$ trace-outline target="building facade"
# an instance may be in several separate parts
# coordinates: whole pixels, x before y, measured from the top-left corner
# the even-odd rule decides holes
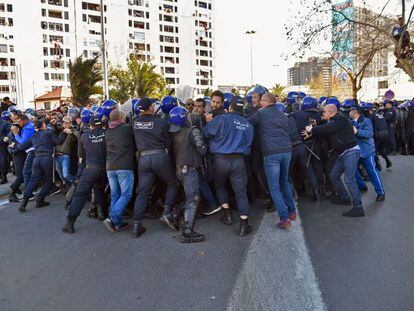
[[[311,57],[305,62],[298,62],[292,67],[288,69],[288,86],[301,86],[306,85],[310,83],[312,79],[318,79],[321,75],[323,83],[323,87],[327,92],[331,89],[332,77],[332,66],[330,58],[315,57]]]
[[[91,59],[96,57],[101,64],[102,60],[101,21],[101,0],[31,0],[29,8],[26,1],[0,0],[0,63],[6,66],[0,66],[0,97],[9,96],[20,105],[31,106],[34,98],[51,91],[56,88],[70,86],[68,63],[80,56]],[[157,70],[164,75],[169,88],[175,89],[183,85],[191,86],[196,94],[214,86],[214,65],[215,61],[214,26],[213,22],[214,6],[213,0],[196,1],[192,0],[103,0],[105,44],[109,66],[126,66],[128,59],[132,56],[157,65]]]

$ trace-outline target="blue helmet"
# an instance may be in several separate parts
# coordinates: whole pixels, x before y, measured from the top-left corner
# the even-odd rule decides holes
[[[29,115],[36,116],[36,113],[34,109],[30,108],[26,109],[24,113],[26,114],[24,115]]]
[[[292,104],[296,102],[296,97],[299,95],[298,92],[294,91],[290,92],[287,95],[286,101],[290,104]]]
[[[80,113],[79,108],[72,106],[73,107],[68,107],[68,110],[67,115],[71,117],[73,119],[75,119],[79,117]]]
[[[279,102],[278,101],[275,105],[276,109],[282,112],[284,112],[285,108],[285,105],[283,103]]]
[[[101,106],[99,104],[95,104],[91,106],[90,110],[93,112],[94,112]]]
[[[228,110],[230,105],[231,100],[236,96],[233,93],[229,92],[224,92],[223,94],[224,98],[223,105],[224,109]]]
[[[414,108],[414,101],[409,101],[407,105],[408,108]]]
[[[366,103],[364,102],[360,104],[360,107],[364,110],[373,110],[374,106],[372,103]]]
[[[83,109],[80,115],[80,117],[83,123],[88,124],[89,124],[91,117],[94,116],[94,112],[92,110],[88,109]]]
[[[16,110],[17,110],[15,106],[11,105],[13,106],[11,106],[6,110],[9,110],[7,111],[11,113],[12,112]]]
[[[326,105],[335,105],[337,107],[338,111],[340,110],[341,106],[340,101],[335,97],[329,97],[326,101]]]
[[[245,100],[250,104],[252,104],[253,96],[253,94],[254,88],[252,88],[248,90],[245,95]]]
[[[133,99],[132,100],[132,109],[135,115],[136,114],[138,116],[140,112],[140,105],[139,107],[140,100],[139,98],[135,98]]]
[[[206,103],[206,104],[210,104],[211,102],[211,97],[209,96],[204,96],[204,98],[203,98]]]
[[[327,98],[328,97],[322,96],[318,99],[318,104],[322,104]]]
[[[296,92],[298,93],[297,96],[298,97],[303,98],[307,96],[306,93],[299,91],[300,92]]]
[[[98,107],[95,111],[93,116],[101,120],[102,120],[103,116],[104,116],[104,112],[103,107]]]
[[[161,102],[161,109],[165,114],[169,114],[172,109],[178,105],[178,101],[176,97],[169,95],[165,97],[164,97]]]
[[[187,119],[188,111],[185,107],[177,106],[176,105],[169,113],[169,119],[170,123],[177,126],[182,127],[188,126]]]
[[[301,108],[302,110],[315,109],[317,108],[317,102],[316,98],[309,96],[307,96],[302,99]]]
[[[1,114],[1,119],[6,121],[10,121],[10,117],[11,113],[10,112],[6,110],[5,112],[4,110]]]
[[[354,100],[352,99],[345,99],[342,104],[341,107],[344,110],[349,111],[351,109],[356,107],[356,104]]]
[[[115,100],[111,99],[108,99],[104,101],[102,105],[103,110],[103,114],[107,117],[109,117],[110,113],[116,108],[118,104]]]
[[[261,96],[262,96],[266,93],[269,92],[267,88],[261,85],[257,84],[252,90],[252,93],[256,93],[260,95]]]

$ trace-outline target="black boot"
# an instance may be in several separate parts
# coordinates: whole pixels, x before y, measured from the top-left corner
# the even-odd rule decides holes
[[[74,225],[76,219],[70,218],[68,217],[66,222],[62,229],[62,232],[71,234],[75,232]]]
[[[11,203],[15,203],[19,202],[19,199],[17,197],[15,192],[12,192],[9,197],[9,202]]]
[[[36,203],[35,207],[38,208],[40,208],[50,205],[50,203],[45,201],[44,198],[38,198],[36,202]]]
[[[0,178],[0,184],[4,184],[8,183],[7,177],[3,176]]]
[[[26,207],[28,203],[29,200],[27,198],[23,198],[21,205],[19,208],[19,211],[23,213],[24,212],[26,212]]]
[[[377,170],[380,171],[382,170],[382,167],[379,157],[376,156],[375,158],[375,162]]]
[[[326,199],[326,195],[325,188],[324,186],[320,186],[319,188],[319,192],[320,198],[321,201]]]
[[[347,217],[364,217],[365,215],[363,208],[353,208],[347,212],[344,212],[342,215],[342,216]]]
[[[186,206],[184,214],[184,223],[182,228],[182,232],[180,238],[180,242],[183,243],[197,243],[202,242],[205,240],[205,236],[196,232],[193,230],[196,216],[197,213],[198,201],[197,199],[192,202]]]
[[[240,219],[240,225],[239,236],[242,237],[249,235],[252,231],[252,227],[248,224],[248,219]]]
[[[141,236],[146,230],[142,225],[142,222],[140,221],[133,221],[133,230],[132,237],[135,239]]]
[[[106,218],[103,208],[99,205],[98,204],[97,209],[98,220],[102,221],[106,219]]]
[[[173,230],[178,232],[179,228],[175,214],[173,208],[167,205],[165,205],[163,214],[160,220]]]
[[[322,196],[321,198],[320,190],[318,189],[313,189],[313,200],[317,202],[323,201],[322,200]]]
[[[96,219],[98,218],[98,214],[97,207],[96,205],[91,203],[88,208],[87,212],[87,216],[88,218],[92,218]]]
[[[387,169],[392,167],[392,163],[389,158],[388,155],[386,158],[385,156],[386,166]]]
[[[233,223],[232,214],[230,210],[230,208],[223,208],[223,213],[220,219],[222,222],[228,225],[232,225]]]

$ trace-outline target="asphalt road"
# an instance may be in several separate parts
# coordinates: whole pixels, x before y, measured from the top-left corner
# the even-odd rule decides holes
[[[144,223],[148,231],[140,238],[134,241],[128,231],[113,235],[100,223],[96,220],[86,218],[84,211],[76,225],[77,232],[72,236],[60,232],[65,219],[65,214],[62,203],[63,197],[59,195],[50,199],[53,204],[39,210],[33,208],[33,203],[29,203],[28,213],[20,214],[17,210],[18,204],[0,206],[0,310],[4,311],[25,310],[60,310],[138,310],[142,311],[151,310],[225,310],[242,261],[253,237],[241,238],[237,235],[238,224],[227,226],[219,222],[217,215],[200,220],[197,225],[197,231],[207,234],[207,241],[201,244],[183,245],[177,241],[178,235],[156,220],[149,220]],[[256,228],[264,212],[259,208],[252,208],[251,224]]]
[[[334,206],[327,203],[316,205],[312,202],[302,201],[300,211],[306,239],[310,252],[311,257],[321,288],[323,297],[329,310],[336,311],[414,311],[414,156],[393,156],[394,165],[391,170],[386,170],[382,173],[386,194],[386,202],[375,203],[376,194],[369,184],[369,192],[363,195],[366,218],[350,219],[342,217],[341,213],[349,207]]]

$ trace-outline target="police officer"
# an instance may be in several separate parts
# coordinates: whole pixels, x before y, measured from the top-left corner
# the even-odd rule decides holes
[[[168,125],[166,120],[154,115],[154,106],[155,100],[148,98],[142,98],[140,101],[140,113],[133,125],[134,134],[136,145],[138,152],[138,191],[134,207],[133,226],[133,238],[137,238],[145,232],[142,222],[147,205],[149,196],[155,180],[156,176],[163,180],[167,185],[166,197],[164,207],[164,211],[161,220],[174,230],[178,230],[175,214],[173,208],[176,200],[178,184],[168,152],[168,148],[171,144],[171,138],[168,129]]]
[[[183,107],[174,107],[170,113],[170,128],[169,130],[172,134],[172,138],[175,155],[177,178],[183,184],[186,198],[184,214],[184,223],[180,239],[181,243],[190,243],[201,242],[205,240],[205,236],[201,234],[196,233],[193,229],[198,206],[200,202],[199,189],[199,174],[198,170],[203,166],[202,157],[207,153],[207,148],[200,130],[197,127],[189,126],[191,121],[189,116],[189,112]]]
[[[44,184],[37,197],[36,208],[39,208],[50,205],[44,199],[49,192],[53,184],[53,149],[57,144],[61,144],[66,138],[67,132],[60,133],[60,136],[52,130],[48,130],[44,121],[36,121],[35,127],[36,133],[30,138],[30,142],[34,149],[35,155],[32,166],[32,171],[29,183],[25,185],[22,202],[19,211],[24,213],[29,200],[33,195],[33,191],[41,179],[44,179]]]
[[[308,167],[311,165],[313,173],[316,177],[319,184],[318,188],[313,188],[314,192],[314,196],[317,201],[324,197],[325,181],[323,164],[321,160],[323,157],[323,144],[327,142],[323,139],[312,138],[303,142],[307,155],[305,164],[303,161],[304,157],[303,148],[301,147],[293,149],[292,159],[300,161],[300,167]],[[317,102],[315,98],[309,96],[302,98],[301,109],[293,114],[293,118],[300,134],[307,126],[312,125],[320,125],[322,122],[321,115],[317,108]],[[312,184],[312,173],[308,170],[308,177]]]
[[[408,116],[407,103],[402,103],[404,104],[399,105],[396,110],[396,139],[397,149],[401,154],[402,155],[407,155],[407,143],[406,145],[407,140],[406,138],[407,134],[406,121]]]
[[[242,115],[244,103],[242,98],[235,96],[232,101],[229,108],[229,113],[218,114],[214,119],[210,119],[203,131],[204,136],[209,139],[210,151],[214,157],[214,179],[219,203],[223,209],[223,213],[220,220],[227,225],[232,225],[233,220],[229,205],[228,193],[226,188],[229,178],[235,195],[240,217],[240,223],[239,236],[245,236],[252,232],[252,227],[248,224],[249,206],[247,195],[247,174],[244,160],[244,156],[250,154],[254,131],[252,124]]]
[[[406,131],[406,138],[407,152],[412,155],[414,155],[414,100],[408,102],[407,107]]]
[[[92,189],[94,190],[96,202],[102,207],[105,206],[104,189],[107,181],[105,168],[106,160],[105,131],[102,127],[102,120],[98,117],[95,116],[90,119],[90,124],[91,130],[83,133],[81,137],[81,142],[85,149],[86,162],[86,166],[81,176],[70,206],[66,223],[62,229],[63,232],[68,233],[74,233],[74,224],[77,218],[80,214],[89,195]]]
[[[395,135],[396,119],[397,112],[395,107],[394,106],[392,101],[386,99],[385,103],[385,107],[384,116],[387,123],[388,131],[388,151],[391,155],[392,154],[396,152],[396,139]]]
[[[314,157],[318,155],[314,154],[310,155],[310,151],[314,153],[314,148],[311,149],[305,145],[302,139],[301,132],[298,128],[294,115],[305,112],[312,107],[316,108],[317,102],[315,98],[309,97],[305,97],[302,101],[301,107],[302,111],[296,113],[292,116],[288,117],[288,127],[289,135],[292,145],[292,157],[290,167],[290,171],[292,171],[292,167],[296,165],[309,181],[310,185],[312,189],[315,201],[321,201],[321,191],[319,185],[323,186],[323,179],[322,183],[318,183],[318,181],[313,170],[311,161],[310,156]],[[275,106],[283,112],[284,105],[280,103]],[[304,124],[309,125],[309,117],[308,122],[304,122]],[[303,121],[307,120],[303,117]]]
[[[7,148],[8,146],[9,137],[8,136],[10,132],[10,120],[9,113],[5,111],[2,115],[0,119],[0,176],[0,184],[4,184],[8,182],[7,180],[7,176],[9,165],[9,153]]]

